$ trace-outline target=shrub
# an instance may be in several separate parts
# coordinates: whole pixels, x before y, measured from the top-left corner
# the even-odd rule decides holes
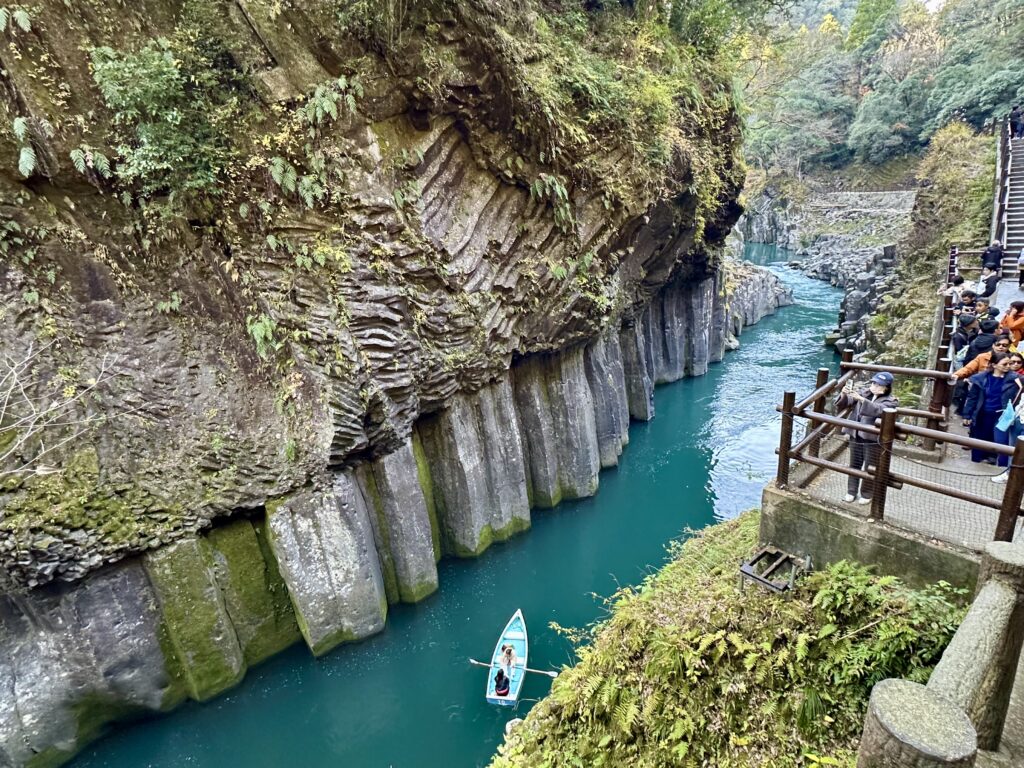
[[[119,183],[142,198],[166,194],[175,198],[217,194],[223,172],[233,156],[230,133],[240,118],[244,81],[217,46],[188,31],[180,31],[172,39],[158,38],[132,54],[107,47],[94,48],[91,54],[93,77],[107,106],[111,111],[116,155],[115,174]]]

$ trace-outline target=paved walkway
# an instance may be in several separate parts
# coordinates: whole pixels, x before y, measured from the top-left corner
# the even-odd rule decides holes
[[[998,518],[999,511],[905,484],[902,489],[889,489],[886,502],[885,522],[945,543],[979,552],[992,540]],[[1000,472],[995,466],[971,463],[969,451],[951,445],[946,448],[944,461],[939,464],[897,454],[892,458],[892,472],[955,488],[999,502],[1006,485],[992,483],[990,478]],[[843,502],[846,493],[847,476],[824,470],[804,489],[806,493],[852,512],[867,516],[870,506]],[[832,437],[822,447],[822,456],[841,449],[834,461],[845,464],[848,454],[841,438]],[[1019,520],[1015,540],[1024,541],[1024,520]],[[802,465],[793,473],[796,483],[805,474],[807,465]],[[955,426],[953,431],[964,432],[963,427]]]

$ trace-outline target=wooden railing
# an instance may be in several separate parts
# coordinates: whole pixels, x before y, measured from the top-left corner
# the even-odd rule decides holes
[[[1014,447],[967,437],[948,432],[944,415],[950,393],[948,360],[943,370],[928,370],[854,363],[848,349],[841,364],[841,376],[830,380],[827,369],[819,369],[816,389],[798,402],[794,391],[784,392],[783,405],[777,409],[782,413],[776,482],[780,488],[789,488],[792,462],[808,464],[815,468],[798,485],[805,488],[824,470],[874,482],[869,517],[884,521],[888,490],[910,486],[998,511],[998,521],[992,539],[1011,542],[1024,495],[1024,436],[1018,438]],[[1011,457],[1008,478],[1001,500],[894,471],[891,466],[894,444],[914,437],[935,444],[944,443]],[[868,425],[847,418],[850,409],[836,415],[826,414],[827,398],[839,391],[858,371],[873,372],[886,371],[898,376],[931,379],[934,383],[932,399],[927,410],[903,408],[886,409],[876,425]],[[836,430],[853,430],[879,437],[879,451],[876,465],[859,470],[833,460],[838,456],[820,456],[821,443]],[[794,425],[799,418],[806,421],[805,435],[797,444],[792,443]],[[926,420],[925,427],[897,420],[901,417]]]

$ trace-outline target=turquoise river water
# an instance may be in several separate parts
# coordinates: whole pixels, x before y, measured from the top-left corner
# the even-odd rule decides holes
[[[774,409],[784,389],[812,390],[816,368],[833,363],[833,355],[820,344],[824,332],[834,325],[841,292],[784,266],[773,247],[748,246],[747,259],[768,265],[793,288],[797,303],[745,331],[741,347],[705,375],[657,388],[655,420],[634,425],[618,468],[603,471],[597,496],[535,513],[531,531],[491,548],[476,560],[444,560],[440,565],[440,591],[417,606],[391,606],[385,631],[359,644],[340,647],[322,659],[313,659],[304,646],[296,646],[253,670],[237,688],[207,704],[188,704],[172,714],[123,727],[85,750],[72,764],[77,768],[199,767],[464,768],[487,765],[510,718],[521,715],[550,688],[550,680],[534,674],[527,682],[517,712],[484,703],[485,670],[467,665],[468,657],[486,658],[507,618],[522,607],[530,631],[530,666],[550,669],[573,661],[572,648],[548,623],[580,627],[603,617],[601,598],[623,585],[636,584],[665,561],[667,543],[688,528],[700,528],[759,504],[762,485],[774,474],[778,416]]]

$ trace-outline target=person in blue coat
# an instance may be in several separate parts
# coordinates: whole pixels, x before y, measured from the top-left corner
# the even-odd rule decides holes
[[[987,371],[973,375],[968,379],[969,387],[967,398],[963,411],[964,425],[970,427],[970,436],[976,439],[991,442],[1004,442],[996,439],[996,425],[1008,402],[1017,398],[1024,388],[1019,376],[1011,371],[1010,355],[1000,352],[994,352],[990,358]],[[999,455],[998,459],[990,452],[972,448],[972,461],[978,463],[983,462],[1007,467],[1009,456]]]

